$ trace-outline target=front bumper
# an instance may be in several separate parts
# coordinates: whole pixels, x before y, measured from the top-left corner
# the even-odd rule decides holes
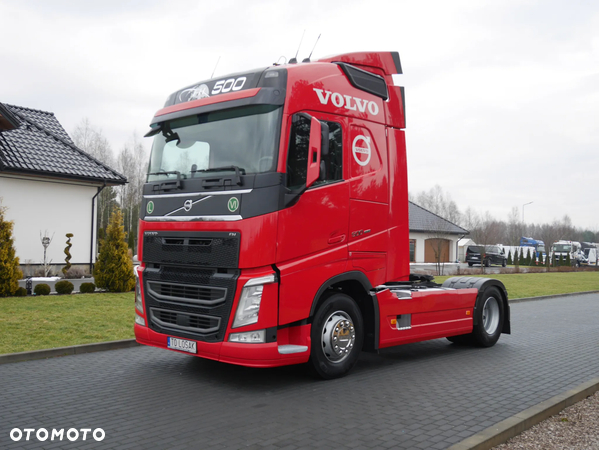
[[[167,348],[167,339],[169,335],[158,333],[146,327],[135,324],[134,328],[136,341],[141,344],[169,350],[222,362],[250,367],[260,367],[264,368],[306,363],[310,354],[310,325],[286,328],[278,331],[278,337],[277,342],[258,344],[246,344],[227,342],[219,342],[213,343],[197,341],[197,355]]]

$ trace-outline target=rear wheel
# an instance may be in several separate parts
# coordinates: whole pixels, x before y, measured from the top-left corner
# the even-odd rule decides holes
[[[503,329],[504,316],[504,309],[503,300],[497,288],[493,287],[487,289],[477,298],[474,316],[476,324],[473,328],[473,332],[469,334],[447,337],[450,342],[461,345],[468,344],[472,344],[484,347],[491,347],[497,342]]]
[[[504,319],[504,307],[502,298],[497,288],[492,287],[485,290],[482,296],[478,297],[475,312],[475,320],[476,324],[473,329],[472,337],[475,343],[484,347],[492,347],[497,341],[502,331]]]
[[[311,331],[311,348],[310,365],[318,376],[325,379],[337,378],[346,375],[353,367],[357,361],[363,344],[363,322],[360,310],[352,298],[344,294],[336,293],[327,298],[314,315]]]

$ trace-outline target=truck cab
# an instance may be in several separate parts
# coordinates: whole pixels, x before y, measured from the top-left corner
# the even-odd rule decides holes
[[[393,75],[402,73],[397,52],[371,52],[339,55],[314,62],[269,67],[199,82],[171,94],[151,122],[152,154],[140,212],[135,333],[140,343],[247,366],[263,367],[310,362],[319,375],[329,379],[349,372],[361,349],[375,351],[386,345],[472,333],[479,290],[493,292],[496,318],[489,342],[510,329],[506,291],[499,282],[470,283],[444,290],[418,278],[416,292],[409,271],[408,209],[404,101],[403,89],[393,84]],[[446,318],[439,312],[412,326],[411,314],[419,312],[450,311]],[[425,303],[423,291],[432,295]]]

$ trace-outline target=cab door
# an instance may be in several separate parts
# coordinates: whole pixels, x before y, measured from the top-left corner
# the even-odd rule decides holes
[[[344,178],[344,168],[343,155],[345,118],[323,114],[312,113],[315,117],[328,126],[329,142],[328,153],[321,153],[321,176],[316,183],[279,211],[276,262],[281,275],[279,314],[281,324],[305,319],[317,291],[326,280],[345,271],[347,256],[349,210],[349,184]],[[299,192],[306,182],[308,147],[310,132],[310,121],[302,116],[296,116],[290,125],[289,142],[286,167],[286,185],[289,193]]]

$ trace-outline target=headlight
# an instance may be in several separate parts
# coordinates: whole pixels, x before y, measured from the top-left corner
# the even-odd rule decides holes
[[[233,328],[236,328],[256,323],[258,319],[264,284],[275,283],[275,273],[264,277],[254,278],[247,281],[241,293],[233,325]]]
[[[135,307],[139,312],[143,314],[143,304],[141,296],[140,279],[139,274],[137,270],[135,270],[136,279],[135,290]]]

